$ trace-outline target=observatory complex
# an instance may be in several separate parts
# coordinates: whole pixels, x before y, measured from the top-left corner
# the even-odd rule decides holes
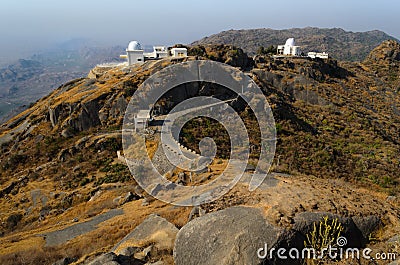
[[[138,41],[131,41],[128,45],[125,55],[120,55],[120,58],[124,58],[128,60],[128,65],[131,65],[144,62],[146,60],[152,60],[170,57],[187,57],[187,48],[173,48],[169,50],[166,46],[153,46],[153,51],[148,53],[144,52],[144,50],[141,45]]]

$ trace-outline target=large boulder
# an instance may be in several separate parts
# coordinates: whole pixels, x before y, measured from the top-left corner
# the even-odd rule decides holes
[[[375,231],[382,223],[379,217],[377,216],[371,215],[369,216],[356,216],[352,217],[352,219],[356,226],[359,230],[364,238],[364,239],[368,239],[370,237],[371,233]]]
[[[268,223],[260,209],[245,207],[233,207],[216,212],[211,213],[195,219],[184,226],[179,232],[175,241],[174,254],[175,265],[182,265],[193,264],[224,265],[233,264],[237,265],[258,264],[262,262],[257,256],[257,250],[264,247],[265,245],[272,246],[276,243],[279,233],[282,231]]]

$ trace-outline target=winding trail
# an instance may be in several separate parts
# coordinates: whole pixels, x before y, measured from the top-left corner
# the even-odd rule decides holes
[[[55,246],[63,244],[72,239],[78,236],[85,234],[94,230],[97,228],[97,225],[114,217],[120,215],[124,214],[123,209],[113,209],[109,211],[92,218],[91,220],[69,226],[63,229],[39,235],[44,237],[46,242],[47,247]]]

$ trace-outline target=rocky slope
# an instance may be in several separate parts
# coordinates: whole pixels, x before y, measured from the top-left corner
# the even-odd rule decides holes
[[[334,58],[339,60],[356,61],[362,61],[368,54],[371,50],[385,40],[395,40],[395,38],[388,35],[383,32],[377,30],[364,32],[349,32],[339,28],[335,28],[329,29],[308,27],[306,28],[297,28],[281,30],[265,29],[235,30],[230,30],[221,32],[204,38],[193,43],[193,45],[214,44],[230,44],[242,48],[246,52],[252,55],[256,54],[259,47],[268,47],[272,45],[276,46],[285,43],[286,39],[294,37],[298,46],[299,44],[305,52],[312,51],[326,51]]]
[[[7,264],[82,264],[206,264],[273,264],[277,256],[264,261],[255,259],[256,251],[266,243],[276,246],[301,246],[315,223],[319,223],[324,216],[343,224],[343,233],[349,240],[349,246],[358,247],[370,246],[374,251],[398,251],[400,230],[399,187],[400,102],[398,87],[400,76],[398,55],[400,50],[397,42],[385,42],[372,52],[364,62],[358,63],[302,59],[277,59],[261,56],[250,59],[241,49],[223,45],[207,45],[190,48],[188,58],[150,61],[138,66],[109,68],[98,67],[93,69],[87,77],[73,80],[64,84],[3,125],[0,131],[0,205],[1,231],[0,264]],[[271,176],[254,192],[248,192],[248,182],[242,181],[226,195],[214,202],[198,207],[177,207],[155,200],[138,187],[126,166],[117,154],[121,148],[121,129],[124,112],[130,98],[139,85],[153,73],[169,65],[196,59],[210,59],[230,64],[242,69],[256,81],[265,94],[274,113],[279,139]],[[184,129],[187,137],[182,139],[183,144],[193,149],[206,132],[215,131],[214,124],[205,122],[202,130],[194,129],[190,124]],[[225,164],[222,154],[207,171],[195,177],[201,183],[220,173]],[[186,172],[176,170],[168,173],[170,178],[188,184]],[[250,130],[255,128],[254,120],[245,110],[241,114]],[[148,139],[149,152],[156,151],[159,139],[154,135]],[[386,76],[383,67],[387,67],[397,75]],[[188,88],[198,92],[199,86],[194,84]],[[254,147],[260,143],[252,138]],[[288,264],[295,264],[299,261],[290,260]],[[369,264],[364,259],[360,264]],[[349,264],[359,264],[352,260]]]

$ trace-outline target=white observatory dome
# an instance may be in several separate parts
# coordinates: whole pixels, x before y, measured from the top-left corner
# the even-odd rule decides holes
[[[131,41],[128,46],[127,51],[143,50],[142,49],[140,43],[136,41]]]
[[[295,46],[295,39],[293,38],[289,38],[288,40],[287,38],[285,45],[288,46]]]

